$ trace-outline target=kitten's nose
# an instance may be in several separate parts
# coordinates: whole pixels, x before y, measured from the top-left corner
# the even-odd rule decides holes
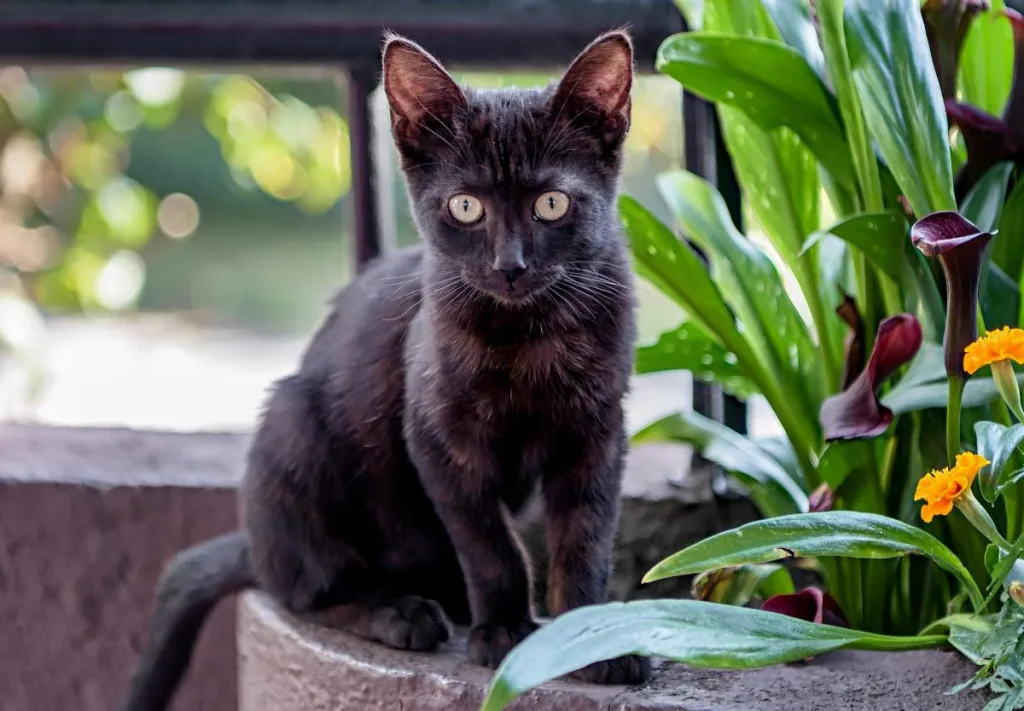
[[[498,268],[497,270],[505,276],[506,280],[510,285],[512,283],[526,271],[525,267],[517,265],[511,268]]]

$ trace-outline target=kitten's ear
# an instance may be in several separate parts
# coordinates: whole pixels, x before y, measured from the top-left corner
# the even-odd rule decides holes
[[[631,39],[625,31],[618,30],[601,35],[577,56],[559,83],[551,100],[550,109],[553,119],[577,122],[585,120],[600,131],[600,136],[609,143],[617,143],[623,139],[629,127],[631,104],[630,97],[633,75],[633,48]]]
[[[437,60],[414,42],[396,35],[387,35],[383,53],[383,74],[384,88],[390,107],[392,130],[397,141],[414,145],[420,143],[425,135],[430,136],[439,129],[430,124],[448,125],[454,113],[466,104],[466,98],[462,91]]]

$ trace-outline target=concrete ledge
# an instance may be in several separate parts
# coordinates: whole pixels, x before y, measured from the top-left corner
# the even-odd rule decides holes
[[[975,667],[951,650],[896,653],[840,652],[808,663],[741,672],[700,670],[666,662],[657,662],[654,680],[641,688],[601,687],[558,681],[526,694],[511,707],[523,711],[813,711],[827,710],[902,711],[964,711],[980,709],[986,699],[976,696],[945,696],[947,689],[972,675]],[[398,652],[345,634],[310,626],[290,617],[257,592],[241,599],[239,621],[240,711],[478,711],[492,673],[466,662],[464,633],[436,654]]]
[[[109,711],[123,692],[144,637],[157,580],[165,562],[178,550],[237,527],[235,489],[241,475],[248,436],[240,434],[188,434],[95,428],[66,428],[0,424],[0,691],[2,711]],[[615,554],[614,599],[685,595],[689,582],[678,578],[639,588],[638,581],[651,566],[670,553],[718,531],[748,520],[755,514],[746,501],[720,500],[712,493],[710,468],[698,459],[691,465],[689,448],[672,445],[648,445],[631,451],[623,496],[623,512]],[[236,662],[234,616],[225,603],[205,629],[191,671],[174,706],[174,711],[229,711],[236,708]],[[525,538],[540,568],[545,563],[543,527],[528,525]]]
[[[242,469],[246,438],[238,435],[196,435],[6,425],[0,426],[0,677],[0,707],[5,711],[110,711],[123,693],[142,644],[158,577],[166,561],[178,550],[237,527],[235,486]],[[228,711],[237,707],[233,612],[226,604],[203,631],[191,674],[173,708],[177,711]]]

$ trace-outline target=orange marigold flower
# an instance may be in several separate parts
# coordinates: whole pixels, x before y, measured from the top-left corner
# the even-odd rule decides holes
[[[955,466],[951,469],[946,468],[930,472],[921,478],[915,492],[914,501],[922,500],[926,502],[921,511],[921,517],[925,523],[930,523],[935,515],[949,515],[956,500],[970,489],[979,471],[991,462],[975,453],[966,452],[957,455]]]
[[[988,331],[985,335],[966,347],[964,355],[964,370],[971,375],[984,366],[1008,360],[1012,360],[1019,364],[1024,364],[1024,329],[1005,327],[992,331]]]

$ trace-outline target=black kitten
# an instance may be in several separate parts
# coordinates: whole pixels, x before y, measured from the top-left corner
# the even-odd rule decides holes
[[[384,82],[415,218],[425,245],[376,262],[341,293],[295,374],[277,383],[252,444],[241,492],[244,529],[181,553],[164,574],[150,636],[125,711],[164,710],[187,665],[200,625],[218,598],[248,587],[258,586],[295,614],[403,649],[433,649],[450,636],[450,622],[471,623],[469,657],[492,668],[535,627],[528,563],[509,521],[539,487],[549,520],[548,610],[553,614],[605,600],[626,445],[622,404],[632,369],[634,302],[630,267],[617,226],[615,203],[623,142],[629,125],[633,49],[626,33],[602,35],[575,60],[560,83],[545,90],[462,90],[433,58],[409,40],[390,37],[384,51]],[[633,683],[649,677],[647,660],[630,657],[590,666],[576,676],[595,682]]]

